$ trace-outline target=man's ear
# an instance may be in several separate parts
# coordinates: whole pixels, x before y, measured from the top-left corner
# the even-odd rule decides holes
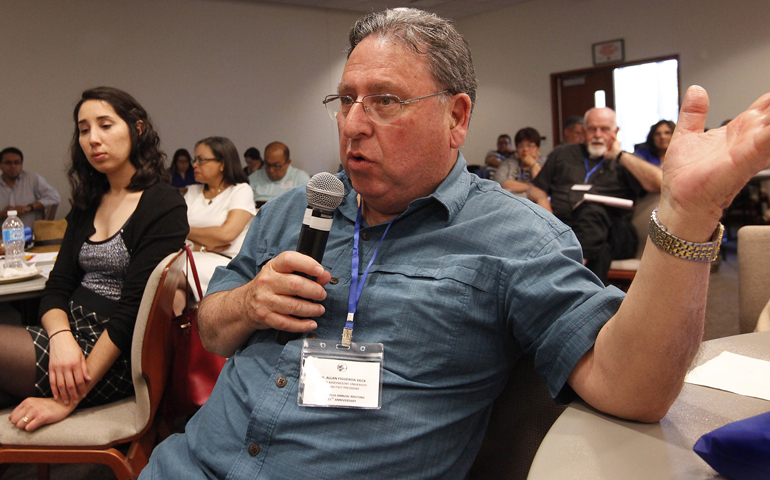
[[[465,140],[467,133],[472,105],[470,98],[466,93],[461,93],[453,96],[450,101],[452,103],[450,113],[451,116],[449,124],[450,132],[450,144],[451,148],[458,149],[461,147]]]
[[[143,121],[139,120],[136,122],[136,126],[139,137],[140,136],[142,135],[144,128],[144,126]]]

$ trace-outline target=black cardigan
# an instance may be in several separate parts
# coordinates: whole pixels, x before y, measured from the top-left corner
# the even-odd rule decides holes
[[[122,236],[130,256],[127,274],[123,284],[120,299],[116,302],[101,296],[80,285],[85,272],[79,267],[78,258],[82,244],[96,231],[93,224],[98,203],[85,210],[73,208],[67,217],[68,224],[56,262],[47,282],[40,305],[39,316],[52,309],[60,309],[69,313],[69,302],[74,297],[78,302],[100,314],[111,317],[105,326],[111,340],[124,355],[130,355],[134,325],[145,287],[151,273],[161,260],[180,249],[189,231],[185,201],[177,189],[159,181],[144,191],[136,208],[123,229]]]

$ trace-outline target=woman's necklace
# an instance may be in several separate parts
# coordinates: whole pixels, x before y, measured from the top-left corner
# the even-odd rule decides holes
[[[213,201],[213,199],[217,196],[223,191],[222,184],[220,184],[220,185],[216,190],[211,198],[208,199],[208,205],[211,205]],[[209,189],[210,193],[212,190],[213,189]]]

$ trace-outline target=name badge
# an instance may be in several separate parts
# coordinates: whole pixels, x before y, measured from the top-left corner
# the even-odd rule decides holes
[[[284,189],[289,189],[293,188],[293,182],[289,181],[284,181],[279,185]]]
[[[321,407],[375,409],[381,409],[383,345],[379,343],[370,344],[352,342],[349,348],[343,347],[333,340],[304,339],[299,384],[298,405],[306,407]]]
[[[572,186],[572,190],[575,191],[583,191],[585,192],[591,190],[592,186],[593,185],[587,184],[576,184]]]

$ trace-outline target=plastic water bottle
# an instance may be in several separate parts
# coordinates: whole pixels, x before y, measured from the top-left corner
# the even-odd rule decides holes
[[[3,223],[2,228],[3,242],[5,249],[5,268],[22,268],[25,262],[24,243],[25,243],[24,226],[22,222],[17,215],[17,211],[12,210],[8,212],[8,217]]]

